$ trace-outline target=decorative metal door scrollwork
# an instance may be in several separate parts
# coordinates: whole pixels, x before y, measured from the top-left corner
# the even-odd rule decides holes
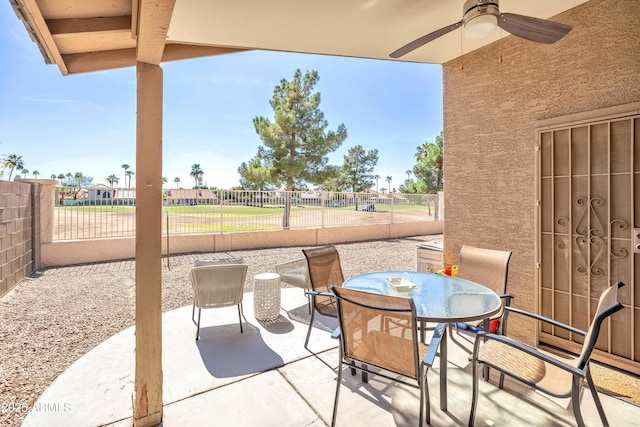
[[[579,216],[574,230],[576,235],[575,240],[575,244],[582,258],[576,264],[576,271],[581,274],[589,274],[593,277],[602,277],[605,273],[605,269],[598,263],[603,260],[606,262],[606,258],[604,258],[608,251],[608,246],[607,241],[611,236],[611,230],[615,227],[621,230],[627,229],[628,225],[626,221],[622,219],[614,219],[610,221],[608,230],[604,231],[603,222],[595,207],[603,205],[603,201],[601,197],[587,197],[583,196],[576,199],[577,206],[581,208]],[[628,251],[623,248],[613,248],[608,252],[611,257],[621,259],[628,256]],[[567,218],[559,218],[557,221],[559,225],[565,226],[569,222]],[[558,247],[563,250],[565,245],[561,244]]]

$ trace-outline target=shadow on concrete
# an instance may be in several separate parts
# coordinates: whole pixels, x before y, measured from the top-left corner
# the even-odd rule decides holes
[[[310,316],[307,304],[305,304],[290,310],[286,311],[289,319],[309,326]],[[338,326],[337,318],[333,318],[316,313],[314,320],[314,327],[327,332],[333,332]]]
[[[224,325],[201,328],[200,339],[196,344],[207,371],[215,378],[226,378],[257,373],[283,366],[285,361],[263,341],[260,329],[249,323],[244,323],[244,333],[240,333],[238,325]]]

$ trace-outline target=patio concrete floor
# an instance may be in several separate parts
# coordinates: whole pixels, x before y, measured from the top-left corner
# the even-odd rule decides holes
[[[330,338],[330,332],[338,325],[335,319],[319,317],[311,336],[310,352],[303,348],[309,317],[305,298],[301,289],[282,289],[281,316],[274,322],[258,322],[253,315],[253,293],[244,295],[244,333],[240,333],[236,307],[202,310],[201,340],[195,341],[195,325],[191,319],[191,305],[163,314],[163,426],[323,426],[331,424],[338,360],[337,341]],[[24,421],[22,426],[131,426],[135,359],[134,350],[135,337],[133,326],[113,336],[82,357],[56,379],[42,395]],[[340,396],[337,426],[416,426],[418,422],[418,391],[371,375],[368,384],[361,383],[359,375],[352,376],[346,371],[344,377]],[[480,396],[476,421],[476,426],[575,426],[571,410],[539,394],[508,381],[503,391],[492,382],[480,381]],[[431,426],[467,426],[471,397],[471,373],[467,350],[472,346],[470,336],[455,334],[457,343],[449,342],[448,395],[448,412],[439,410],[439,375],[438,362],[428,373],[431,404]],[[616,398],[600,394],[611,426],[640,425],[640,408]],[[588,425],[601,426],[590,392],[585,391],[582,403],[583,414]]]

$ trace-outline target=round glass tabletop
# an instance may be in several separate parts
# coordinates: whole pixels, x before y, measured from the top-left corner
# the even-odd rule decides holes
[[[395,271],[370,273],[352,277],[346,280],[343,285],[346,288],[382,294],[412,298],[416,307],[416,313],[418,318],[425,321],[450,323],[486,319],[498,313],[501,307],[501,300],[495,292],[479,284],[456,277],[452,277],[429,273]]]

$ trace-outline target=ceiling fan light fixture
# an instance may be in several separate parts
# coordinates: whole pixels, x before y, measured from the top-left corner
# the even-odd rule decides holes
[[[497,27],[497,17],[492,14],[484,14],[482,15],[478,15],[469,20],[464,23],[464,34],[466,38],[474,39],[478,39],[486,37],[493,33]]]
[[[463,6],[463,16],[461,20],[429,33],[403,46],[390,54],[391,58],[397,59],[448,33],[463,27],[460,35],[461,45],[463,33],[467,38],[477,39],[489,36],[499,27],[515,36],[538,43],[553,44],[570,32],[572,27],[564,24],[535,17],[509,13],[500,13],[499,8],[499,0],[466,0]]]

